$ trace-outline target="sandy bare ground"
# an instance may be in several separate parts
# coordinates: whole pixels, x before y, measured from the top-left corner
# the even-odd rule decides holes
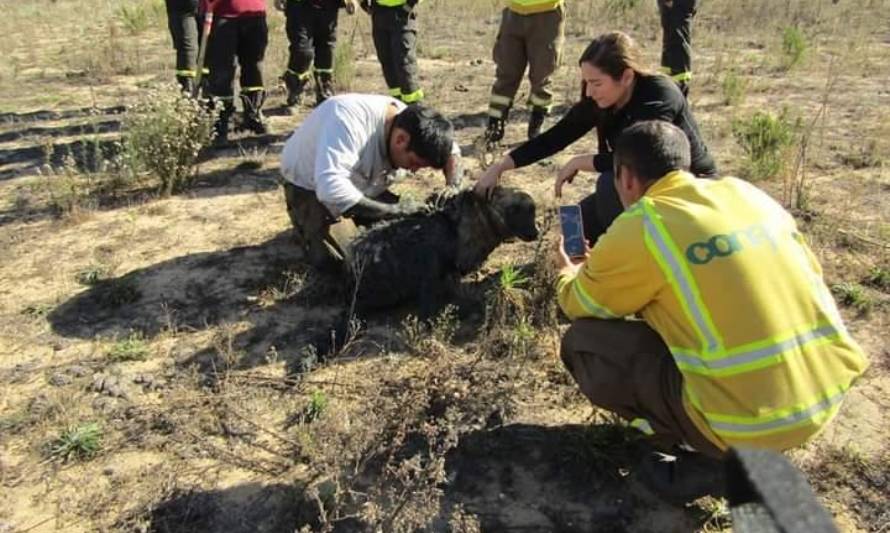
[[[426,330],[412,325],[407,308],[369,323],[380,343],[360,346],[322,364],[305,358],[304,339],[337,312],[338,304],[307,271],[288,235],[289,224],[277,180],[277,160],[284,138],[304,117],[285,114],[281,89],[273,91],[268,107],[272,134],[207,152],[195,183],[182,193],[161,199],[146,182],[87,199],[62,215],[51,204],[67,157],[84,174],[100,159],[113,157],[124,107],[145,87],[172,79],[172,59],[160,1],[35,0],[0,3],[8,12],[0,23],[3,63],[0,67],[0,522],[0,531],[286,531],[321,527],[317,503],[322,501],[336,530],[353,531],[370,522],[385,530],[406,530],[423,523],[433,531],[718,531],[729,527],[720,501],[707,499],[678,510],[661,503],[636,482],[633,469],[642,449],[634,434],[588,406],[557,361],[558,328],[545,320],[522,325],[541,310],[513,307],[494,332],[484,327],[485,308],[500,292]],[[743,173],[742,151],[732,136],[732,122],[758,110],[789,111],[806,125],[806,203],[795,207],[781,176],[757,183],[791,206],[824,266],[828,284],[854,283],[863,292],[844,311],[850,329],[873,361],[836,420],[818,440],[792,454],[844,531],[886,531],[890,526],[888,429],[890,288],[871,279],[890,268],[890,89],[890,30],[887,0],[786,2],[705,2],[696,23],[697,71],[691,102],[712,151],[726,174]],[[430,102],[454,120],[472,173],[481,167],[475,141],[482,132],[493,69],[489,51],[497,28],[497,2],[429,1],[421,8],[420,68]],[[654,1],[622,12],[617,1],[570,4],[565,61],[555,78],[560,112],[577,94],[575,59],[591,36],[606,29],[625,29],[639,39],[654,63],[660,46]],[[349,90],[384,91],[365,19],[342,17],[340,36],[355,56]],[[507,183],[528,189],[544,205],[552,204],[552,181],[560,162],[594,147],[588,137],[553,159],[507,175]],[[102,449],[89,460],[62,461],[50,451],[61,433],[91,423],[98,424]],[[504,265],[540,262],[535,243],[506,245],[472,281],[480,287]],[[287,55],[282,16],[270,16],[271,41],[266,70],[271,86]],[[809,44],[802,64],[783,69],[782,29],[799,25]],[[425,172],[399,186],[402,193],[421,197],[441,186],[441,176]],[[727,105],[724,86],[731,72],[744,82],[743,100]],[[128,338],[145,350],[137,360],[115,361],[114,351]],[[508,130],[507,142],[521,142],[527,115],[519,108]],[[579,198],[594,185],[592,175],[574,182],[570,196]],[[121,5],[144,10],[144,19],[122,12]]]

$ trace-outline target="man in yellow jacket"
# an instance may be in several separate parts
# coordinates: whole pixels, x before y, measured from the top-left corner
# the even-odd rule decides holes
[[[503,11],[500,25],[493,51],[493,58],[496,64],[496,78],[492,87],[488,112],[489,120],[485,135],[486,142],[497,143],[503,139],[506,121],[527,67],[530,84],[530,91],[528,101],[531,110],[527,134],[529,139],[536,137],[540,132],[552,105],[551,77],[559,65],[564,39],[564,20],[565,16],[563,0],[509,0]]]
[[[729,447],[749,447],[785,450],[802,444],[817,434],[835,416],[848,389],[867,367],[865,356],[847,332],[822,277],[821,268],[789,214],[768,195],[747,182],[733,178],[701,180],[688,173],[691,149],[683,132],[667,122],[640,122],[626,129],[614,147],[615,184],[625,210],[583,259],[571,259],[559,248],[558,304],[573,323],[562,339],[561,358],[591,403],[615,412],[652,437],[658,447],[689,446],[709,457],[720,458]]]

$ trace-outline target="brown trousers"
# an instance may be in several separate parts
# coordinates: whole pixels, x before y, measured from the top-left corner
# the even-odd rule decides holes
[[[534,106],[548,108],[552,104],[551,77],[559,64],[564,38],[564,7],[555,10],[531,15],[520,15],[507,8],[503,11],[501,24],[493,51],[493,58],[496,64],[496,80],[492,88],[491,110],[505,112],[510,107],[528,66],[531,88],[529,102]]]
[[[319,202],[314,192],[284,182],[284,190],[288,214],[294,227],[295,239],[305,252],[307,261],[320,270],[334,274],[342,273],[345,263],[347,248],[357,234],[356,224],[348,218],[336,219],[321,202]]]
[[[582,391],[594,405],[611,411],[630,421],[641,419],[647,421],[655,435],[650,435],[654,445],[669,450],[672,446],[686,443],[707,456],[721,457],[723,452],[699,432],[683,408],[682,397],[683,378],[662,338],[645,323],[640,321],[585,319],[575,320],[563,337],[561,347],[561,358]]]

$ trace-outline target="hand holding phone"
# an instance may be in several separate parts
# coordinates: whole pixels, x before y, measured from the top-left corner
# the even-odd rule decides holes
[[[559,207],[559,212],[560,222],[563,238],[563,245],[565,253],[571,258],[583,257],[587,250],[584,234],[581,209],[579,205],[564,205]]]

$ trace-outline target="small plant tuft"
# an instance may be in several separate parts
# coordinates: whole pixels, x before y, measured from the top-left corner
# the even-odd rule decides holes
[[[102,431],[97,423],[94,422],[67,429],[50,445],[50,457],[65,462],[72,460],[85,460],[93,457],[101,450]]]
[[[849,307],[854,309],[861,315],[865,315],[869,313],[873,307],[875,302],[863,286],[857,283],[844,282],[832,286],[832,291],[843,306]]]
[[[604,7],[606,11],[616,16],[624,16],[629,12],[638,8],[641,3],[641,0],[606,0]]]
[[[796,26],[789,26],[783,29],[782,40],[782,48],[784,59],[784,68],[791,69],[801,63],[805,56],[808,46],[807,40],[801,29]]]
[[[118,7],[116,14],[117,18],[125,29],[132,35],[138,35],[144,33],[152,24],[152,7],[144,3],[139,3],[123,4]]]
[[[779,115],[761,111],[757,112],[749,118],[736,120],[733,124],[733,132],[736,140],[747,156],[743,172],[748,179],[755,181],[774,177],[783,173],[785,169],[789,151],[795,142],[800,125],[799,120],[794,120],[790,118],[787,110],[783,110]]]
[[[865,278],[864,284],[885,292],[890,292],[890,269],[882,267],[874,267]]]
[[[727,71],[721,83],[724,102],[726,106],[736,106],[742,103],[745,99],[748,86],[748,80],[742,76],[734,69]]]
[[[160,179],[160,192],[166,196],[181,189],[195,177],[198,153],[212,141],[216,114],[210,110],[206,103],[189,97],[173,86],[167,85],[147,91],[128,111],[124,119],[125,145],[126,150],[140,167]]]
[[[89,286],[94,286],[104,280],[109,279],[111,271],[106,265],[91,265],[75,274],[75,280],[82,285]]]
[[[126,339],[116,342],[109,351],[107,355],[108,359],[114,362],[139,361],[145,360],[149,353],[149,349],[141,335],[137,333],[132,333]]]
[[[305,423],[310,423],[320,418],[327,408],[329,399],[323,391],[317,390],[311,394],[309,402],[304,409],[303,414],[303,419]]]

